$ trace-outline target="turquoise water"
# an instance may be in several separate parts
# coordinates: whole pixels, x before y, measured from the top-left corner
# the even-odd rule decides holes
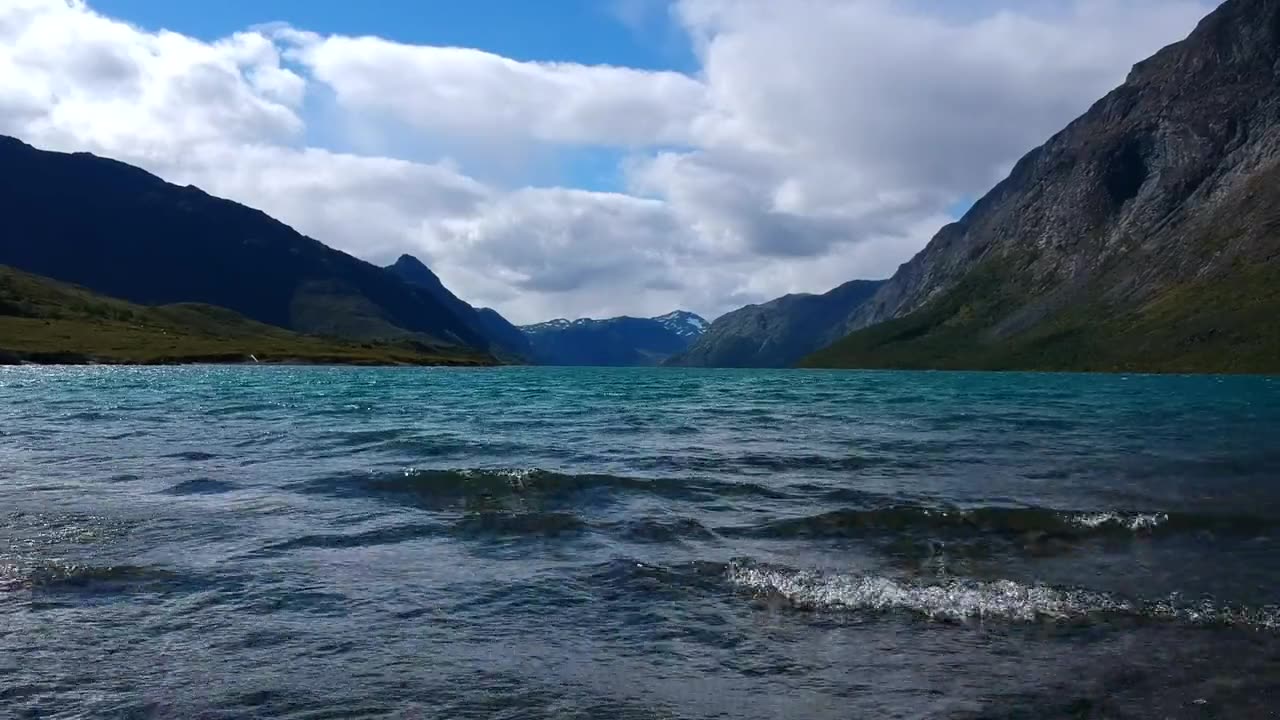
[[[1280,379],[1254,378],[513,368],[486,370],[286,368],[22,368],[0,373],[0,717],[504,717],[508,718],[1271,717],[1280,679]]]

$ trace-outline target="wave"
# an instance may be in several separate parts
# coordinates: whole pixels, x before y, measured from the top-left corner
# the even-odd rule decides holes
[[[638,602],[659,597],[674,600],[694,594],[722,594],[724,590],[724,578],[729,565],[720,562],[694,561],[665,565],[628,558],[616,558],[610,561],[593,566],[580,580],[587,587],[603,589],[609,596],[630,598]]]
[[[677,517],[660,519],[652,518],[643,518],[625,522],[602,525],[601,529],[614,533],[628,540],[645,543],[669,543],[688,539],[703,540],[711,540],[717,537],[715,533],[694,519]]]
[[[773,521],[761,525],[727,530],[729,534],[775,539],[860,537],[879,534],[924,534],[941,537],[972,535],[1012,536],[1035,542],[1083,540],[1092,537],[1112,537],[1167,536],[1181,533],[1255,537],[1273,532],[1278,522],[1264,517],[1166,512],[1109,511],[1103,512],[1082,512],[1037,508],[988,507],[967,509],[941,508],[913,505],[897,505],[880,508],[839,510],[821,514]]]
[[[469,438],[450,433],[424,433],[416,428],[388,428],[390,429],[333,432],[327,437],[329,450],[337,457],[367,452],[394,453],[411,457],[431,457],[460,456],[477,453],[508,453],[517,454],[529,448],[519,443],[501,441],[490,438],[485,439]]]
[[[158,590],[180,581],[176,574],[159,568],[133,565],[95,565],[52,561],[33,565],[0,564],[0,593],[22,591],[111,593],[137,591]]]
[[[621,522],[593,524],[570,512],[515,511],[490,510],[467,512],[453,519],[438,522],[398,524],[351,533],[316,533],[272,542],[250,553],[255,556],[272,556],[298,550],[321,549],[346,549],[392,545],[439,537],[451,537],[465,539],[485,539],[510,536],[535,536],[558,537],[590,532],[602,532],[624,540],[639,543],[675,543],[687,539],[715,539],[715,533],[696,521],[688,518],[643,518]]]
[[[454,523],[451,529],[452,534],[467,536],[538,536],[555,537],[580,533],[587,529],[587,523],[572,513],[546,512],[513,513],[491,512],[470,514]]]
[[[165,494],[176,496],[220,494],[234,491],[238,488],[234,483],[208,478],[196,478],[179,482],[161,491]]]
[[[425,524],[407,524],[381,528],[350,534],[320,534],[306,535],[272,544],[263,548],[262,552],[271,554],[301,549],[324,549],[355,548],[397,544],[440,534],[440,526]]]
[[[669,478],[650,479],[604,474],[567,474],[531,468],[440,469],[409,468],[399,473],[345,474],[306,481],[295,487],[304,492],[333,494],[341,497],[364,496],[392,497],[408,503],[433,509],[443,509],[461,506],[476,509],[498,509],[567,501],[571,499],[576,503],[609,500],[621,494],[646,494],[681,500],[704,500],[735,496],[751,496],[773,499],[791,497],[784,493],[751,483]]]
[[[905,612],[931,619],[945,621],[998,620],[1027,623],[1044,621],[1065,622],[1084,622],[1099,616],[1108,616],[1170,621],[1198,625],[1229,625],[1280,631],[1280,607],[1244,608],[1217,604],[1210,600],[1188,603],[1176,597],[1155,601],[1137,601],[1093,590],[1024,584],[1008,580],[984,581],[956,578],[935,582],[905,581],[877,575],[843,575],[763,567],[732,562],[725,573],[730,584],[768,603],[808,611]]]
[[[954,576],[931,579],[870,574],[844,574],[795,569],[742,559],[729,562],[690,561],[663,566],[624,557],[596,566],[578,580],[586,586],[641,600],[723,596],[726,586],[740,596],[745,595],[766,609],[822,613],[847,613],[864,618],[883,615],[904,614],[944,623],[982,622],[1084,624],[1121,621],[1183,624],[1191,626],[1228,626],[1267,631],[1280,631],[1280,606],[1251,607],[1220,603],[1208,598],[1193,600],[1177,595],[1156,599],[1136,599],[1091,589],[1022,583],[1007,579],[983,580]]]
[[[183,451],[161,456],[167,459],[177,459],[192,462],[197,462],[213,460],[219,457],[215,454],[202,451]]]
[[[70,545],[86,545],[106,543],[125,536],[134,530],[136,523],[122,519],[85,513],[11,512],[0,516],[0,548],[7,544],[12,548],[22,546],[29,548],[41,546],[60,547]]]
[[[119,419],[118,415],[110,413],[97,411],[81,411],[63,415],[58,419],[64,422],[88,422],[107,421]]]

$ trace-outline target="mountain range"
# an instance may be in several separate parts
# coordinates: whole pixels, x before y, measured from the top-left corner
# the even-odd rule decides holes
[[[140,169],[98,156],[41,151],[12,138],[0,137],[0,265],[11,266],[0,312],[10,336],[0,338],[0,350],[21,358],[57,354],[51,339],[61,337],[82,357],[123,358],[90,346],[106,340],[103,323],[125,323],[184,338],[179,356],[210,341],[234,358],[265,344],[332,357],[407,351],[416,361],[531,362],[566,365],[640,365],[1212,372],[1280,372],[1280,0],[1226,0],[1187,37],[1137,64],[1121,86],[1016,164],[1009,175],[886,281],[853,280],[825,294],[787,296],[730,312],[711,324],[683,310],[656,318],[564,319],[517,328],[492,309],[474,307],[452,293],[424,263],[407,254],[385,269],[326,246],[251,208],[162,180]],[[163,360],[177,351],[151,334],[137,339]],[[67,334],[39,329],[71,321]]]
[[[819,295],[803,294],[788,295],[763,304],[746,306],[720,317],[685,351],[667,360],[665,364],[673,366],[708,367],[789,367],[808,355],[829,345],[844,336],[853,315],[881,287],[882,281],[851,281],[827,293]]]
[[[672,356],[684,351],[700,338],[708,326],[707,321],[692,312],[677,311],[653,318],[620,317],[602,320],[588,319],[570,320],[560,319],[522,327],[532,346],[532,358],[541,364],[575,366],[635,366],[658,365]]]
[[[136,167],[84,153],[68,154],[38,150],[15,139],[0,136],[0,215],[6,222],[0,242],[0,263],[141,305],[200,303],[225,308],[261,323],[302,333],[360,340],[402,339],[445,350],[489,352],[500,345],[476,324],[429,291],[405,282],[393,273],[326,246],[252,208],[212,196],[195,187],[170,184]]]
[[[25,281],[10,283],[10,304],[43,308],[26,319],[102,321],[77,309],[86,306],[113,308],[106,315],[143,318],[172,338],[186,338],[176,344],[143,343],[148,353],[123,353],[112,343],[94,346],[108,334],[79,325],[60,335],[44,332],[0,339],[0,351],[26,358],[60,356],[43,339],[64,336],[68,345],[63,356],[113,362],[134,356],[159,361],[194,357],[191,340],[206,337],[208,312],[220,312],[234,330],[218,329],[219,337],[233,335],[244,341],[203,355],[238,359],[286,337],[290,343],[317,343],[309,356],[346,357],[340,350],[351,347],[372,350],[351,361],[363,361],[384,351],[393,362],[540,362],[552,364],[652,365],[686,348],[708,324],[694,314],[678,311],[660,318],[560,321],[519,329],[490,308],[475,308],[449,291],[432,270],[416,258],[405,254],[389,267],[378,267],[310,239],[261,212],[192,187],[177,186],[130,165],[84,153],[69,154],[39,150],[16,139],[0,136],[0,217],[6,218],[6,231],[0,238],[0,263]],[[199,319],[190,312],[165,312],[153,317],[148,309],[178,306],[210,308]],[[10,329],[31,334],[35,325],[20,323]],[[184,327],[181,320],[202,320]],[[59,300],[70,304],[55,311]]]

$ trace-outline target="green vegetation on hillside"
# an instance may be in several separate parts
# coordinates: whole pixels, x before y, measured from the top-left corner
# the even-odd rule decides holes
[[[1230,278],[1213,277],[1169,287],[1135,309],[1118,311],[1101,300],[1080,302],[1026,332],[1004,337],[995,336],[991,328],[1023,298],[1018,289],[999,280],[1009,276],[993,265],[975,270],[953,290],[915,313],[862,330],[801,361],[804,367],[1202,373],[1280,373],[1280,271],[1274,262],[1232,268]]]
[[[361,343],[302,335],[250,320],[230,310],[207,305],[189,304],[146,307],[98,295],[84,289],[0,266],[0,362],[160,364],[199,362],[253,362],[252,356],[265,363],[452,365],[491,365],[492,358],[469,351],[432,347],[416,343]]]

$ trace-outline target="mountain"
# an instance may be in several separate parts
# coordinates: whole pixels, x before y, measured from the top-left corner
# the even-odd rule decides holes
[[[386,269],[408,283],[424,290],[466,323],[477,334],[489,341],[491,350],[517,358],[532,358],[532,348],[527,337],[519,328],[509,322],[494,310],[487,308],[476,309],[450,292],[433,272],[417,258],[406,254]]]
[[[404,341],[393,343],[359,343],[307,336],[250,320],[224,308],[190,303],[152,307],[136,305],[92,293],[86,290],[0,265],[0,364],[22,362],[57,363],[136,363],[147,364],[201,362],[296,362],[338,364],[367,364],[458,365],[493,364],[490,357],[473,352],[440,351]]]
[[[259,211],[209,195],[195,187],[172,185],[138,168],[88,154],[67,154],[37,150],[13,138],[0,137],[0,217],[4,217],[4,232],[0,236],[0,263],[144,305],[196,302],[224,307],[260,322],[300,332],[358,339],[405,338],[437,345],[487,349],[491,343],[476,328],[436,298],[380,268],[312,240]]]
[[[853,313],[884,284],[877,281],[852,281],[822,295],[802,294],[788,295],[763,304],[746,306],[718,318],[688,350],[666,361],[666,365],[700,367],[789,367],[808,355],[841,338]]]
[[[1280,56],[1280,0],[1228,0],[1200,23],[1190,36],[1135,66],[1124,84],[1018,163],[1011,173],[958,222],[943,228],[921,253],[904,265],[850,321],[851,335],[804,361],[810,366],[1148,371],[1280,372]]]
[[[606,320],[583,319],[572,321],[560,319],[521,328],[533,346],[533,358],[541,364],[575,366],[643,366],[660,364],[664,360],[687,349],[701,335],[708,322],[693,313],[677,311],[657,318],[620,317]]]
[[[695,340],[700,337],[707,331],[709,324],[705,319],[691,312],[678,310],[663,316],[651,318],[664,326],[680,337]]]

